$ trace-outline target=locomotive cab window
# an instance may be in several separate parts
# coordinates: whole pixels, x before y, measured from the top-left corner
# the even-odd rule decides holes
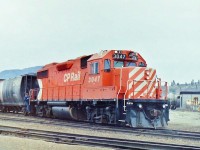
[[[104,62],[104,70],[105,72],[109,72],[111,67],[110,63],[111,65],[111,63],[109,59],[105,59]]]
[[[97,62],[95,62],[91,64],[90,67],[90,73],[93,74],[98,74],[99,72],[99,63]]]

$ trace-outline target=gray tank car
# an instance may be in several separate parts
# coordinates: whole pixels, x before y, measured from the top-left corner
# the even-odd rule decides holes
[[[22,110],[24,106],[24,97],[25,93],[28,93],[30,89],[35,88],[39,88],[36,75],[23,75],[11,79],[1,80],[0,83],[0,110],[4,112],[12,111],[17,112],[22,111]]]

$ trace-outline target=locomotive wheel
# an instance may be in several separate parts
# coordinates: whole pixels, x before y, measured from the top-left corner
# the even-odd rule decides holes
[[[3,113],[7,112],[6,111],[5,107],[3,107],[2,110]]]
[[[36,116],[45,117],[46,117],[46,112],[44,108],[44,106],[37,106],[36,109]]]
[[[16,108],[13,108],[13,113],[16,114],[18,113],[18,107],[14,107]]]
[[[22,112],[24,115],[25,116],[29,115],[28,114],[28,112],[27,112],[25,107],[22,108]]]

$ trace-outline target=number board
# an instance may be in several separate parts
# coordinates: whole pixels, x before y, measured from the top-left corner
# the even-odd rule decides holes
[[[126,55],[125,54],[115,53],[117,54],[113,54],[113,58],[116,59],[126,59]]]

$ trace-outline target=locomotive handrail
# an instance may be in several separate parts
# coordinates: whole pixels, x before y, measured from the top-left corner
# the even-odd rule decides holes
[[[125,93],[123,97],[124,101],[124,112],[126,109],[125,110],[126,104],[128,90],[128,87],[131,81],[132,83],[133,81],[133,93],[141,91],[139,90],[135,90],[134,85],[134,84],[138,82],[142,82],[146,81],[147,88],[146,89],[146,96],[144,97],[149,98],[149,95],[154,92],[150,92],[149,94],[149,84],[150,86],[149,82],[157,82],[158,84],[158,81],[148,80],[128,80],[126,85],[126,89]],[[66,97],[66,86],[57,86],[59,87],[54,86],[56,87],[40,88],[32,89],[30,90],[38,92],[34,94],[38,95],[40,89],[41,90],[47,90],[44,92],[47,92],[47,98],[49,97],[48,94],[50,89],[54,91],[55,91],[55,88],[59,88],[57,89],[63,88],[61,87],[65,88],[64,93],[64,97]],[[166,82],[162,81],[162,83],[165,83],[165,90],[163,90],[164,94],[162,92],[163,98],[163,99],[167,99],[167,93],[168,91]],[[119,95],[122,88],[122,75],[121,73],[120,82],[120,89],[118,91],[117,96],[117,100],[119,99]],[[56,97],[59,97],[60,95],[60,90],[58,90],[58,91],[56,95],[57,95]],[[51,97],[53,97],[51,98],[55,97],[55,95],[53,91]],[[133,99],[135,95],[136,94],[133,94]],[[78,85],[82,85],[80,84],[75,84]],[[38,97],[37,98],[38,100]]]
[[[126,111],[126,96],[128,89],[129,81],[133,81],[131,80],[127,80],[127,86],[124,96],[124,107],[123,105],[124,111]]]
[[[120,68],[120,88],[117,94],[117,109],[118,107],[119,94],[121,90],[122,86],[122,68],[124,67]]]
[[[165,100],[167,100],[168,89],[167,82],[165,82],[165,89],[166,87],[165,94]]]
[[[160,81],[150,80],[127,80],[126,89],[124,96],[124,105],[123,107],[125,112],[126,110],[126,102],[127,98],[126,97],[129,89],[128,88],[128,87],[131,81],[132,83],[133,81],[133,86],[132,84],[133,88],[133,93],[138,92],[141,90],[136,91],[134,87],[135,83],[138,82],[146,82],[147,87],[146,89],[146,93],[145,91],[146,95],[145,98],[150,98],[150,95],[154,92],[150,92],[149,94],[149,91],[150,83],[154,83],[153,82],[157,83]],[[165,95],[164,97],[165,101],[167,98],[167,85],[166,83],[168,82],[161,81],[165,83],[165,89],[166,87],[165,91]],[[133,94],[133,99],[135,95],[136,94]],[[121,86],[120,85],[120,89],[119,91],[121,90]],[[156,87],[158,87],[157,85]],[[119,92],[118,93],[119,95]]]

